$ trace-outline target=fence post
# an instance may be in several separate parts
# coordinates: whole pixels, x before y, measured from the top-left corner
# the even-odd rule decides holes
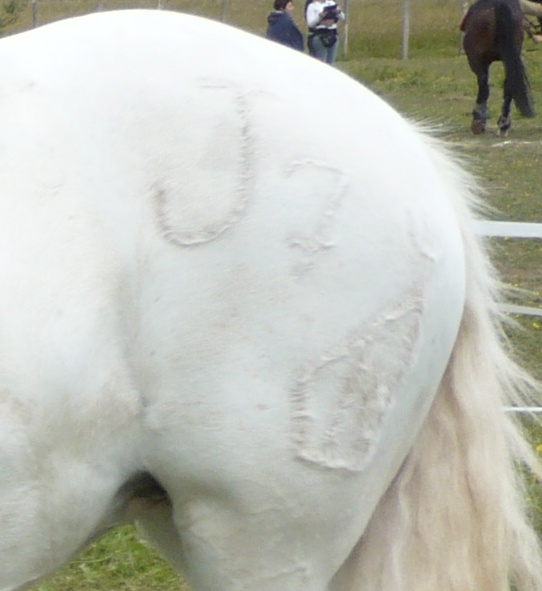
[[[39,26],[39,0],[31,0],[32,12],[32,27],[35,28]]]
[[[344,0],[344,12],[346,19],[344,23],[342,34],[343,43],[342,44],[342,53],[344,58],[346,58],[348,53],[348,31],[349,9],[349,0]]]
[[[409,49],[410,20],[410,0],[403,0],[403,24],[402,47],[402,59],[404,60],[408,59]]]

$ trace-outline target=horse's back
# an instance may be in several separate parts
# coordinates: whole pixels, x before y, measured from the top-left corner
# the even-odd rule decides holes
[[[147,515],[147,527],[175,564],[185,569],[195,589],[324,590],[362,534],[380,498],[401,466],[433,401],[455,341],[465,301],[465,263],[459,197],[462,177],[421,135],[380,100],[346,76],[305,56],[218,24],[170,13],[137,11],[98,15],[57,24],[0,43],[1,103],[0,303],[15,314],[3,321],[4,338],[0,350],[0,374],[10,376],[9,407],[29,437],[21,444],[8,434],[11,449],[31,466],[37,447],[53,451],[42,470],[28,477],[63,500],[62,469],[77,465],[69,503],[60,516],[43,519],[50,498],[38,499],[25,535],[54,535],[64,540],[0,570],[0,587],[10,588],[35,577],[35,562],[57,566],[104,522],[120,487],[136,472],[149,472],[164,488],[170,500]],[[61,536],[86,508],[84,526]],[[96,503],[86,492],[90,481],[104,500]],[[57,453],[77,439],[72,454]],[[13,547],[10,537],[0,549],[3,554]]]

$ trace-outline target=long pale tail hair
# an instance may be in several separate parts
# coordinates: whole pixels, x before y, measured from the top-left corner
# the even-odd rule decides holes
[[[467,269],[467,293],[462,321],[453,352],[432,408],[407,459],[379,505],[358,545],[335,579],[332,590],[349,591],[511,591],[542,591],[542,561],[538,539],[530,523],[529,506],[520,472],[526,467],[540,479],[541,471],[535,453],[531,451],[513,414],[504,412],[505,406],[523,404],[539,395],[534,381],[509,357],[502,329],[503,320],[497,306],[501,296],[500,286],[484,250],[472,227],[472,211],[476,206],[471,178],[452,162],[440,157],[438,149],[436,165],[448,175],[464,238]]]

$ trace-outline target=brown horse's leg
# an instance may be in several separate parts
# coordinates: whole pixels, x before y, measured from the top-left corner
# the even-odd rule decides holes
[[[506,80],[504,86],[505,90],[504,93],[504,97],[501,114],[498,120],[497,124],[499,129],[499,133],[500,137],[506,137],[511,126],[511,107],[512,97],[506,90]]]
[[[476,71],[478,86],[478,90],[475,107],[472,112],[473,119],[471,125],[471,131],[475,134],[480,134],[485,132],[488,118],[488,110],[487,103],[489,96],[489,65],[485,64],[480,64]]]

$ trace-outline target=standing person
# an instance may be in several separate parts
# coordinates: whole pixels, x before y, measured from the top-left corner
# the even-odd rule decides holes
[[[282,44],[301,51],[304,51],[304,44],[303,35],[293,20],[292,15],[294,8],[292,0],[274,0],[273,7],[275,10],[268,15],[268,25],[266,37]]]
[[[309,28],[308,46],[310,54],[320,60],[332,65],[335,63],[338,46],[338,39],[337,22],[346,20],[345,14],[334,0],[307,0],[305,14],[307,24]]]

